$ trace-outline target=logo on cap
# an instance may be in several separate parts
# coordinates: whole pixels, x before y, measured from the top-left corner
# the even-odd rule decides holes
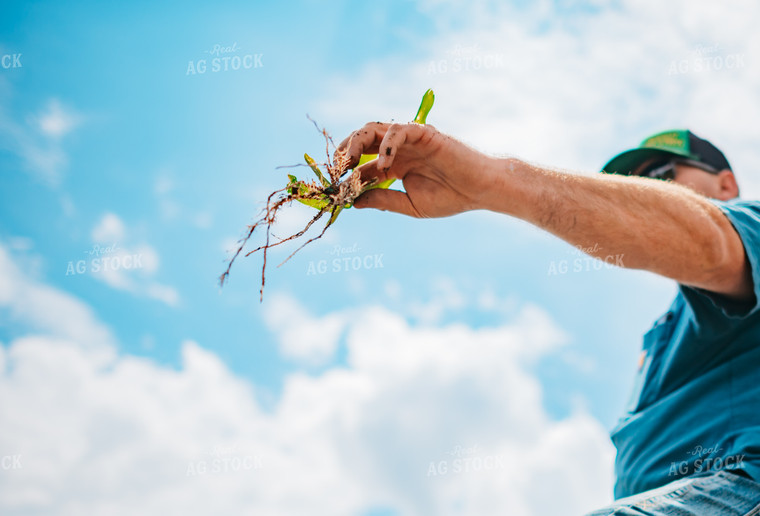
[[[651,147],[673,147],[681,149],[686,149],[686,142],[683,137],[683,133],[679,131],[660,133],[649,138],[643,142],[642,146]]]

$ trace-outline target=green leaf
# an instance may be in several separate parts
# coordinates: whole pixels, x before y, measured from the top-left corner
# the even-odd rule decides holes
[[[389,188],[389,186],[395,182],[395,178],[392,178],[366,187],[361,190],[361,193],[365,193],[363,192],[373,189],[385,189]]]
[[[305,153],[304,156],[306,162],[309,166],[314,172],[322,184],[325,188],[331,184],[323,175],[316,163],[315,160]]]
[[[296,187],[299,194],[305,194],[308,190],[305,184],[297,179],[295,175],[288,174],[289,182],[287,186],[290,190],[291,195],[295,194],[294,190]],[[329,199],[326,195],[321,199],[295,199],[304,204],[314,208],[320,210],[329,205]]]
[[[288,188],[288,193],[292,195],[296,194],[296,190],[295,188],[299,182],[295,175],[288,174],[289,182],[287,186]]]
[[[330,219],[329,223],[330,225],[334,223],[337,218],[339,214],[342,210],[343,208],[342,206],[338,206],[335,210],[333,214]]]
[[[301,203],[319,210],[321,210],[329,205],[329,200],[315,199],[296,199]]]
[[[355,166],[360,166],[377,158],[379,156],[376,154],[362,154],[360,157],[359,163]]]
[[[390,179],[371,186],[365,187],[362,192],[372,189],[380,188],[387,189],[396,179]],[[362,154],[358,163],[356,167],[360,166],[377,158],[379,156],[376,154]]]
[[[435,98],[434,93],[432,89],[428,89],[424,94],[420,105],[416,115],[413,122],[420,124],[425,124],[427,116],[432,108]]]

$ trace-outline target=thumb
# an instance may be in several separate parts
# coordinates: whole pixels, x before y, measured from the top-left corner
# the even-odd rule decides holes
[[[353,206],[360,209],[367,208],[373,208],[385,211],[389,211],[419,218],[421,216],[414,207],[406,193],[398,190],[380,189],[373,189],[367,191],[358,197],[354,202]]]

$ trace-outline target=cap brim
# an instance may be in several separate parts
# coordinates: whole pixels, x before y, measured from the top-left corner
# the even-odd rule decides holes
[[[694,156],[685,151],[682,152],[650,148],[637,148],[619,154],[613,158],[603,167],[602,172],[613,174],[629,175],[643,163],[648,160],[655,158],[685,158],[694,159]]]

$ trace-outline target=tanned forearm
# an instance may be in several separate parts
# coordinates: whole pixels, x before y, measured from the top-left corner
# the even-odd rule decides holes
[[[480,201],[483,208],[517,217],[548,231],[571,244],[588,250],[589,254],[599,258],[610,255],[622,255],[623,267],[647,270],[675,280],[680,283],[740,299],[753,298],[750,270],[741,240],[728,219],[720,209],[703,196],[681,185],[647,178],[600,174],[595,176],[587,176],[547,169],[509,158],[493,161],[495,182]]]

